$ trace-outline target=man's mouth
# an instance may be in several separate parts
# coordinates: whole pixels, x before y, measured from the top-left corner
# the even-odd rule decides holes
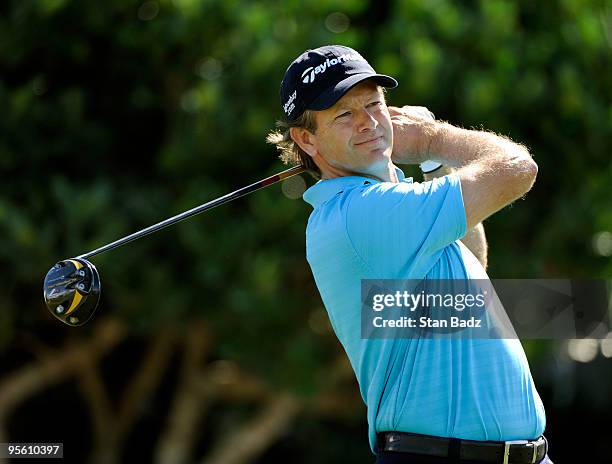
[[[355,144],[356,146],[360,145],[364,145],[377,142],[377,141],[383,137],[382,135],[362,142],[360,142]]]

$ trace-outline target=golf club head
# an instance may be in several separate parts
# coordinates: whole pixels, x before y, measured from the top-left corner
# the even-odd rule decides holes
[[[93,315],[100,299],[101,285],[98,272],[94,265],[82,258],[71,258],[56,263],[47,274],[44,281],[44,300],[49,311],[59,320],[70,326],[80,326],[86,323]]]

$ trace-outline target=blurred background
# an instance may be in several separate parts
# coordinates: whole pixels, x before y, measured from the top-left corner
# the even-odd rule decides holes
[[[133,1],[6,0],[0,3],[0,262],[3,298],[0,304],[0,442],[63,442],[65,460],[93,463],[149,462],[162,463],[371,463],[365,411],[353,374],[332,331],[305,258],[305,226],[311,208],[300,197],[312,180],[306,176],[294,178],[93,259],[103,281],[103,297],[95,320],[81,328],[69,328],[52,318],[43,305],[41,288],[45,273],[57,261],[87,251],[283,169],[264,137],[281,115],[278,90],[286,66],[303,50],[334,42],[355,47],[381,72],[395,76],[401,85],[387,94],[390,105],[426,105],[437,117],[467,128],[487,128],[528,145],[540,168],[537,183],[528,196],[485,222],[489,245],[489,275],[493,278],[612,278],[612,94],[612,5],[604,0],[522,1],[480,0],[309,1],[185,0]],[[547,412],[550,455],[555,463],[608,462],[612,451],[612,333],[608,339],[523,341],[532,372]],[[413,167],[406,167],[407,174],[421,178]]]

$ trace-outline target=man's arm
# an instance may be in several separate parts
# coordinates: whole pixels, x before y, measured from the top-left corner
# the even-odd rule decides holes
[[[443,122],[435,121],[419,115],[409,107],[389,107],[394,129],[394,144],[392,160],[400,164],[415,164],[428,159],[441,162],[445,165],[458,168],[456,172],[460,179],[468,229],[472,228],[488,217],[520,197],[530,190],[537,175],[538,168],[525,147],[506,138],[488,132],[462,129]]]
[[[476,257],[480,262],[486,271],[487,266],[487,253],[488,249],[486,237],[483,225],[482,223],[478,223],[477,225],[469,229],[461,240],[461,241]],[[455,169],[443,166],[430,173],[424,173],[423,176],[425,181],[429,181],[437,177],[441,177],[456,171]]]

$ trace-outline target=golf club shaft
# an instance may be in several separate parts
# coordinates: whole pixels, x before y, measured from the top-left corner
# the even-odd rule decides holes
[[[87,259],[94,256],[113,249],[177,223],[198,214],[233,200],[280,181],[301,173],[305,171],[304,166],[296,166],[259,181],[189,210],[172,217],[153,225],[127,236],[77,257],[78,258]]]

